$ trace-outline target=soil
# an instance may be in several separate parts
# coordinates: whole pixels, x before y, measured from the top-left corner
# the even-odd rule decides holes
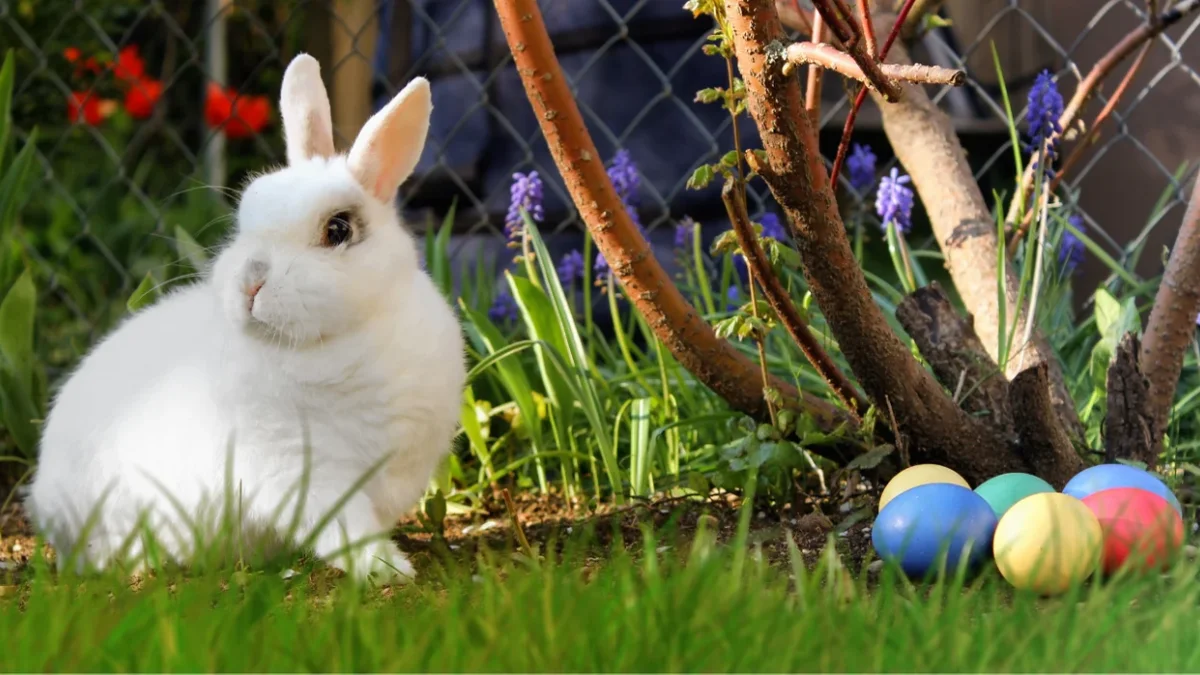
[[[636,557],[645,546],[649,532],[660,555],[672,550],[686,556],[702,532],[711,533],[716,543],[727,543],[735,539],[742,511],[740,499],[734,494],[715,492],[706,499],[656,499],[619,507],[606,506],[590,512],[581,504],[568,502],[560,495],[519,494],[512,500],[521,533],[536,556],[559,559],[569,557],[591,569],[621,549]],[[752,515],[746,541],[771,564],[787,565],[789,536],[807,563],[814,565],[830,539],[844,564],[855,573],[871,555],[869,507],[856,511],[833,502],[827,502],[777,509],[759,508]],[[447,563],[473,567],[483,555],[529,555],[513,525],[512,515],[504,501],[497,497],[470,514],[448,515],[439,534],[415,515],[400,522],[396,531],[395,539],[420,573]],[[27,564],[35,549],[32,529],[20,505],[14,502],[0,513],[0,574],[17,573]]]

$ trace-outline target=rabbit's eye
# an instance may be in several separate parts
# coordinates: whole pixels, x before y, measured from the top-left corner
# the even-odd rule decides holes
[[[349,241],[353,233],[353,229],[351,223],[351,214],[348,212],[338,212],[329,218],[325,226],[322,242],[326,247],[336,247]]]

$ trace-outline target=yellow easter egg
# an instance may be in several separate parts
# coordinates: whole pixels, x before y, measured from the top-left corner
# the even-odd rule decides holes
[[[1095,514],[1080,500],[1062,493],[1050,492],[1031,495],[1017,502],[1000,519],[993,540],[993,552],[996,565],[1004,578],[1016,588],[1051,595],[1063,593],[1073,585],[1083,581],[1097,568],[1103,539],[1101,526]]]
[[[898,473],[885,487],[882,493],[879,504],[879,511],[883,510],[887,503],[903,492],[918,486],[933,483],[944,483],[955,484],[970,489],[969,485],[965,479],[957,473],[947,467],[931,464],[921,464],[912,466]]]

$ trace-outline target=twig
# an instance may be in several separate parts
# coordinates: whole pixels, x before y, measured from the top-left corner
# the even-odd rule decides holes
[[[823,68],[820,64],[810,64],[807,74],[807,80],[805,90],[806,102],[805,106],[814,126],[820,126],[820,114],[822,90]],[[812,42],[819,43],[823,42],[825,31],[825,24],[821,14],[816,13],[813,20],[812,29]],[[785,63],[784,68],[788,68],[791,62]]]
[[[1056,489],[1060,489],[1084,467],[1083,461],[1075,451],[1069,439],[1058,422],[1049,394],[1050,390],[1046,363],[1042,362],[1017,374],[1010,386],[1010,404],[1018,437],[1018,448],[1034,473],[1051,483]]]
[[[856,96],[845,123],[831,173],[831,183],[837,185],[837,180],[849,149],[850,141],[857,115],[867,95],[868,89],[863,87]],[[907,16],[914,4],[915,0],[906,0],[895,20],[891,30],[883,46],[878,55],[878,62],[883,64],[892,45],[900,33],[901,28]],[[883,96],[889,102],[894,102],[899,99]]]
[[[1149,383],[1149,407],[1155,422],[1156,443],[1160,439],[1167,427],[1185,352],[1195,333],[1197,316],[1200,312],[1200,178],[1195,184],[1150,314],[1141,347],[1140,366]]]
[[[877,54],[877,43],[871,14],[870,5],[871,0],[858,0],[857,4],[861,26],[866,43],[866,50],[868,54],[873,55]]]
[[[761,246],[750,222],[743,196],[732,181],[727,181],[722,192],[722,197],[734,231],[748,265],[763,291],[764,297],[775,313],[781,323],[817,371],[848,409],[855,411],[860,418],[866,413],[869,405],[849,379],[836,365],[814,336],[780,281],[771,268],[765,252]]]
[[[727,341],[717,338],[712,328],[686,300],[659,263],[621,205],[556,58],[536,0],[494,0],[518,73],[557,167],[582,218],[630,300],[679,363],[737,410],[759,419],[769,419],[756,365]],[[856,428],[851,416],[837,407],[774,376],[771,384],[790,405],[811,416],[821,428],[832,431],[844,425]],[[840,463],[863,450],[846,443],[840,446],[819,449],[829,458]]]
[[[832,70],[846,78],[858,81],[873,89],[875,87],[849,55],[828,44],[807,41],[794,43],[787,48],[785,72],[792,66],[809,64]],[[884,64],[880,68],[884,75],[895,80],[916,83],[955,86],[962,86],[966,81],[965,71],[937,66],[916,64],[906,65]]]
[[[872,88],[882,93],[886,100],[894,102],[900,100],[901,90],[897,83],[888,78],[880,69],[879,65],[882,59],[877,59],[875,54],[867,51],[863,41],[856,39],[862,34],[852,15],[847,12],[836,14],[831,6],[833,0],[815,0],[812,5],[822,15],[853,60],[860,68],[866,80],[870,81]],[[843,21],[854,36],[853,41],[838,31],[835,21]]]
[[[785,77],[775,64],[782,55],[783,32],[772,0],[725,0],[726,15],[734,40],[737,62],[745,86],[748,108],[759,130],[763,152],[747,152],[748,165],[764,179],[786,216],[803,263],[809,287],[843,353],[870,400],[879,405],[892,401],[901,433],[909,438],[914,451],[922,460],[949,464],[976,480],[1008,471],[1020,471],[1024,466],[997,435],[959,409],[892,330],[871,295],[862,270],[851,249],[817,145],[816,132],[802,106],[802,98],[795,78]]]
[[[1142,47],[1138,55],[1113,93],[1082,138],[1077,141],[1061,167],[1053,177],[1043,196],[1043,201],[1047,202],[1070,171],[1078,162],[1099,133],[1099,129],[1111,114],[1133,80],[1144,61],[1152,43],[1147,42]],[[1007,248],[1007,254],[1011,260],[1018,249],[1018,245],[1032,221],[1037,208],[1032,208],[1026,213],[1019,228],[1013,233]]]
[[[529,542],[519,521],[516,508],[508,489],[505,487],[502,491],[502,496],[508,510],[518,542],[522,549],[532,562],[536,562],[537,556]]]
[[[1129,33],[1106,53],[1093,67],[1086,77],[1079,84],[1059,119],[1060,128],[1064,130],[1070,129],[1078,117],[1084,105],[1107,76],[1136,49],[1157,36],[1192,12],[1200,8],[1200,0],[1183,0],[1173,7],[1159,14],[1156,21],[1152,19],[1144,23]],[[1008,219],[1010,227],[1016,223],[1015,217],[1020,204],[1028,195],[1033,183],[1035,172],[1031,164],[1024,172],[1018,192],[1014,196],[1010,206]],[[1055,142],[1059,136],[1055,135],[1046,141],[1047,144]]]
[[[859,32],[847,13],[843,11],[838,0],[812,0],[812,4],[817,13],[821,15],[824,21],[829,27],[838,41],[847,46],[857,41]]]

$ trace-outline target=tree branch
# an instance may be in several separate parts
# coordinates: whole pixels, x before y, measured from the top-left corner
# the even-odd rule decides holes
[[[1049,394],[1050,390],[1047,367],[1044,362],[1020,372],[1014,377],[1010,386],[1010,402],[1015,428],[1017,432],[1019,452],[1035,473],[1052,484],[1056,489],[1060,489],[1075,475],[1084,468],[1083,460],[1074,450],[1069,439],[1059,423]]]
[[[913,38],[919,29],[923,20],[927,15],[937,13],[944,0],[915,0],[907,17],[903,22],[901,28],[901,35],[906,40]],[[894,9],[898,13],[904,4],[905,0],[896,0]]]
[[[863,34],[850,12],[839,12],[832,6],[836,0],[814,0],[813,6],[819,12],[849,53],[852,60],[856,63],[873,90],[878,91],[889,101],[898,101],[902,93],[898,85],[881,71],[875,54],[866,51],[866,40],[856,39]],[[844,23],[853,35],[852,39],[837,28]]]
[[[738,410],[762,420],[769,417],[757,365],[737,351],[731,343],[721,339],[686,300],[657,261],[620,202],[583,120],[555,55],[536,0],[494,0],[518,72],[553,157],[577,209],[626,294],[664,345],[687,370]],[[813,395],[799,392],[789,383],[775,377],[770,384],[784,396],[787,404],[811,416],[828,432],[842,426],[853,430],[855,423],[844,411]],[[845,448],[821,448],[832,459],[844,463],[853,453]]]
[[[1111,463],[1123,458],[1145,463],[1150,469],[1154,468],[1161,450],[1161,436],[1154,431],[1156,423],[1150,409],[1149,384],[1138,365],[1139,341],[1132,331],[1121,338],[1107,374],[1107,415],[1105,421],[1105,461]]]
[[[1024,306],[1017,312],[1018,278],[1010,266],[998,266],[999,244],[993,217],[975,180],[950,118],[933,103],[920,86],[905,84],[905,96],[899,103],[889,104],[876,97],[881,112],[884,129],[896,155],[909,174],[925,208],[955,287],[967,310],[974,318],[974,328],[993,359],[998,361],[1001,330],[1018,337],[1024,335],[1027,316]],[[1054,354],[1039,332],[1035,331],[1029,343],[1011,345],[1008,362],[1000,364],[1010,378],[1016,375],[1020,363],[1046,362],[1052,387],[1051,399],[1064,428],[1071,437],[1082,438],[1083,432],[1072,400],[1064,384],[1060,366]],[[1004,286],[1009,325],[1000,326],[998,290],[1002,278]],[[898,44],[893,47],[889,60],[894,63],[910,63],[903,46]]]
[[[1149,405],[1153,420],[1156,442],[1160,442],[1167,426],[1180,374],[1184,354],[1195,333],[1197,317],[1200,312],[1200,178],[1196,182],[1150,314],[1141,347],[1140,366],[1149,382]]]
[[[901,433],[911,438],[914,457],[960,469],[969,480],[979,480],[1023,466],[1002,440],[956,406],[890,328],[870,294],[863,273],[850,247],[817,146],[815,132],[803,105],[796,79],[782,75],[784,35],[772,0],[725,0],[726,14],[733,35],[738,64],[746,88],[748,108],[760,132],[764,149],[762,160],[755,151],[746,154],[752,168],[764,178],[777,202],[783,207],[803,262],[807,282],[846,358],[869,397],[879,406],[892,404]]]
[[[1013,433],[1013,422],[1009,405],[1008,382],[975,333],[970,316],[963,318],[949,301],[936,281],[929,286],[918,289],[901,301],[896,311],[897,319],[912,338],[942,384],[953,393],[962,408],[986,421],[996,433],[1008,438]]]
[[[826,43],[808,42],[796,42],[786,49],[787,63],[784,67],[786,75],[790,70],[790,66],[813,64],[836,72],[846,78],[858,81],[874,90],[874,86],[850,56]],[[956,86],[960,86],[966,82],[965,72],[961,70],[925,65],[901,65],[887,64],[880,67],[881,72],[891,79],[915,83]]]
[[[730,178],[721,193],[734,231],[745,258],[767,301],[781,323],[818,372],[848,409],[852,410],[860,417],[866,414],[869,405],[849,379],[835,364],[810,331],[808,326],[797,310],[790,296],[774,272],[750,222],[743,194],[734,188],[736,184]]]
[[[1065,132],[1074,125],[1083,107],[1107,76],[1125,59],[1143,44],[1156,37],[1190,13],[1200,8],[1200,0],[1182,0],[1172,8],[1158,15],[1157,20],[1151,19],[1129,33],[1103,56],[1079,84],[1059,119],[1060,128]],[[1019,190],[1015,193],[1008,212],[1008,220],[1010,225],[1015,223],[1018,205],[1026,201],[1033,184],[1035,173],[1032,163],[1023,174]],[[1048,143],[1058,139],[1056,134]]]

